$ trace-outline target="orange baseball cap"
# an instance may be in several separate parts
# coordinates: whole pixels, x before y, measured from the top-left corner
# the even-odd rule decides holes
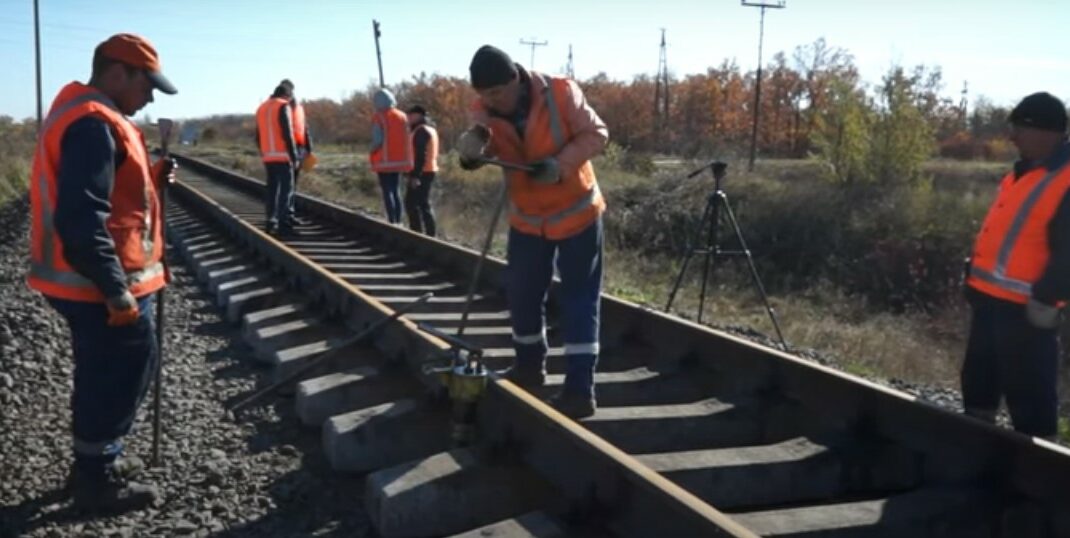
[[[143,70],[155,87],[164,93],[171,95],[177,94],[177,90],[174,86],[162,73],[158,55],[152,44],[146,39],[136,34],[115,34],[97,46],[97,52],[103,56],[123,63],[131,67]]]

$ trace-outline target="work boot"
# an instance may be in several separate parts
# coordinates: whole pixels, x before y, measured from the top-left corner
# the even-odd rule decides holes
[[[517,365],[513,365],[505,374],[505,378],[524,389],[530,390],[539,388],[545,386],[545,371],[541,368],[523,368]]]
[[[129,481],[119,475],[115,468],[109,464],[102,477],[88,477],[80,474],[76,476],[74,488],[74,508],[90,512],[118,513],[142,509],[151,505],[159,498],[159,492],[154,486]]]
[[[594,415],[597,407],[595,398],[568,392],[562,391],[550,398],[547,403],[563,414],[574,419],[586,418]]]
[[[127,480],[131,480],[137,477],[145,467],[144,462],[139,458],[135,456],[118,456],[110,465],[113,471],[121,478]],[[69,493],[73,493],[75,484],[77,480],[77,467],[72,465],[69,471],[64,489]]]

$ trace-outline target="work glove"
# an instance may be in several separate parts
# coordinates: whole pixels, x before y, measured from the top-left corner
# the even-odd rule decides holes
[[[459,154],[462,168],[469,170],[477,168],[483,164],[482,161],[485,157],[486,148],[489,143],[491,135],[490,129],[484,125],[480,124],[476,124],[461,134],[455,146]]]
[[[533,180],[539,183],[548,184],[557,183],[560,179],[560,169],[557,159],[550,157],[531,164],[532,170],[529,175]]]
[[[124,291],[121,295],[107,299],[106,304],[109,316],[108,315],[107,325],[113,327],[132,325],[136,322],[139,316],[139,310],[136,298],[128,291]]]
[[[420,184],[420,177],[414,174],[410,174],[408,177],[408,187],[414,189],[419,188]]]
[[[1058,307],[1046,304],[1031,297],[1026,305],[1026,317],[1029,323],[1037,328],[1044,329],[1052,329],[1057,328],[1061,320],[1060,311]]]
[[[169,186],[175,182],[176,178],[175,171],[179,168],[176,160],[170,157],[164,157],[157,161],[153,166],[157,184],[163,187]]]

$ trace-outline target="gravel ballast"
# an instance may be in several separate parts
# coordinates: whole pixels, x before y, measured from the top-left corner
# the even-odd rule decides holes
[[[163,468],[145,470],[142,478],[159,486],[163,499],[157,507],[119,516],[97,518],[76,512],[62,490],[70,462],[70,410],[71,362],[69,338],[63,319],[25,285],[28,204],[23,199],[0,208],[0,538],[19,536],[63,537],[70,536],[363,536],[373,532],[361,507],[362,479],[332,474],[320,450],[318,431],[302,430],[292,415],[292,399],[248,411],[237,422],[226,417],[225,406],[251,391],[264,371],[252,364],[251,350],[241,342],[239,331],[223,322],[183,266],[172,266],[175,280],[168,289],[165,371]],[[128,452],[149,461],[151,441],[151,394],[131,435],[126,438]]]

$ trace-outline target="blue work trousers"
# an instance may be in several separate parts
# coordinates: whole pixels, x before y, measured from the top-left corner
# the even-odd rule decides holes
[[[286,227],[290,225],[292,214],[292,203],[294,184],[294,171],[292,165],[286,161],[282,163],[265,163],[267,174],[267,190],[265,202],[266,222],[269,227]]]
[[[392,224],[397,224],[401,222],[402,216],[402,203],[399,184],[400,178],[400,173],[378,173],[379,182],[381,187],[385,210],[388,222]]]
[[[989,298],[979,298],[973,302],[973,313],[966,354],[961,373],[962,393],[966,410],[993,416],[1000,406],[1001,399],[1005,399],[1015,429],[1023,433],[1040,437],[1051,437],[1057,433],[1057,377],[1059,350],[1058,336],[1056,329],[1041,329],[1031,325],[1025,317],[1025,306]]]
[[[548,347],[545,331],[545,305],[555,263],[561,282],[556,300],[560,308],[560,322],[567,364],[564,391],[571,394],[594,397],[594,373],[599,351],[600,296],[603,270],[603,235],[602,222],[600,218],[578,234],[562,240],[552,240],[510,229],[507,248],[508,264],[507,292],[518,369],[544,370]]]
[[[158,358],[154,318],[154,294],[138,299],[140,314],[135,324],[118,327],[107,326],[108,313],[105,304],[49,298],[49,302],[66,320],[70,330],[74,364],[74,386],[71,400],[74,460],[79,473],[90,478],[103,477],[105,469],[123,450],[121,438],[130,432],[140,404],[144,399],[154,374]]]

